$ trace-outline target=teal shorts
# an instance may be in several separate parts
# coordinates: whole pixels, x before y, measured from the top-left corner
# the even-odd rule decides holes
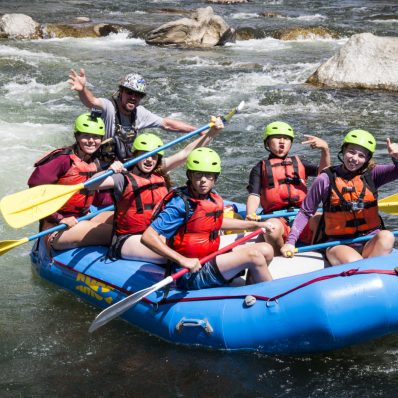
[[[224,285],[229,282],[224,278],[219,270],[215,258],[205,263],[199,271],[195,273],[187,273],[177,280],[177,288],[184,290],[196,290],[215,287],[219,287]]]

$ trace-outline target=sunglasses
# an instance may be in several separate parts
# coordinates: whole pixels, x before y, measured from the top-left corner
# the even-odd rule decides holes
[[[209,180],[214,180],[216,177],[216,173],[206,172],[192,172],[193,178],[198,179],[200,179],[204,177]]]
[[[123,88],[123,91],[128,95],[134,96],[137,97],[142,98],[146,95],[144,94],[127,88]]]

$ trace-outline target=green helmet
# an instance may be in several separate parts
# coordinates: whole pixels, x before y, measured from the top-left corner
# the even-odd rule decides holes
[[[97,135],[101,136],[105,136],[105,126],[103,120],[99,117],[93,118],[90,113],[84,113],[76,118],[74,128],[76,133],[84,133]]]
[[[134,140],[132,147],[132,150],[142,151],[149,152],[154,150],[162,146],[163,146],[163,142],[159,137],[154,134],[150,133],[144,133],[140,135]],[[164,155],[164,150],[158,152],[159,155]]]
[[[221,172],[221,160],[218,154],[213,150],[209,148],[205,147],[199,147],[192,151],[189,155],[186,162],[186,169],[192,171],[219,173]]]
[[[293,141],[294,137],[294,133],[292,127],[288,124],[284,122],[279,121],[275,121],[267,125],[264,130],[264,136],[263,141],[267,140],[270,136],[275,135],[283,135],[288,137],[292,139]]]
[[[342,146],[346,144],[353,144],[358,145],[366,149],[372,154],[375,152],[376,146],[376,141],[373,135],[370,133],[364,130],[356,129],[358,130],[353,130],[349,132],[348,132],[343,141],[343,142]]]

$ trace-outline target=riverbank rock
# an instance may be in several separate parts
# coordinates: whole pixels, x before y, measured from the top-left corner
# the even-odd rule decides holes
[[[101,37],[106,36],[112,33],[117,33],[123,30],[124,26],[104,23],[96,24],[86,17],[77,17],[74,23],[54,24],[47,24],[41,25],[29,16],[24,14],[4,14],[0,19],[0,38],[27,39],[63,38],[68,37],[80,38],[89,37]]]
[[[176,45],[184,47],[212,47],[218,45],[222,45],[229,41],[233,41],[235,31],[227,25],[223,19],[219,16],[215,15],[211,7],[197,9],[191,14],[190,18],[184,18],[161,25],[160,27],[149,32],[146,38],[147,43],[153,45]]]
[[[381,89],[394,91],[398,91],[398,37],[378,37],[370,33],[354,34],[347,42],[335,55],[320,66],[313,75],[308,78],[306,82],[312,84],[338,88],[354,88]]]
[[[276,12],[264,11],[265,12],[260,12],[258,15],[262,17],[273,18],[281,18],[284,16],[281,14]]]
[[[30,16],[23,14],[5,14],[0,17],[0,33],[2,38],[29,39],[36,39],[41,37],[41,33],[40,24],[33,20]]]
[[[265,33],[261,30],[254,28],[248,27],[244,27],[242,28],[238,28],[236,29],[235,38],[236,40],[245,41],[243,40],[261,39],[265,37],[266,37]]]
[[[182,15],[191,14],[193,10],[183,9],[179,8],[165,7],[166,8],[161,8],[147,9],[146,12],[151,13],[170,14],[177,14]]]
[[[116,33],[120,31],[120,27],[115,25],[107,24],[103,24],[87,25],[83,26],[82,24],[75,25],[57,24],[48,24],[43,27],[43,38],[59,38],[72,37],[76,38],[95,37],[100,37],[107,36],[111,33]]]
[[[327,28],[319,26],[314,27],[301,27],[289,28],[273,32],[272,37],[281,40],[287,40],[310,39],[322,38],[325,39],[334,39],[339,38],[339,34]]]

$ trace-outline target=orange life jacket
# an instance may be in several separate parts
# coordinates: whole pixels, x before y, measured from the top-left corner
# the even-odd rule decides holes
[[[263,160],[261,166],[261,188],[260,203],[265,213],[290,207],[300,207],[307,193],[305,168],[298,156],[294,156],[284,158],[286,159],[275,158]]]
[[[165,179],[161,176],[156,174],[152,174],[149,179],[137,176],[130,173],[127,176],[127,184],[122,197],[116,205],[115,218],[115,232],[118,234],[136,234],[143,233],[150,224],[155,205],[159,203],[168,192],[166,186]]]
[[[71,146],[54,150],[47,153],[35,162],[34,166],[36,167],[46,163],[59,156],[65,154],[69,155],[72,162],[71,166],[64,176],[60,177],[56,184],[65,185],[73,185],[85,182],[101,169],[97,160],[89,163],[82,160],[76,155],[75,155]],[[74,194],[58,211],[60,213],[68,213],[75,214],[79,216],[87,213],[93,201],[95,191],[89,191],[84,189]]]
[[[177,231],[175,235],[167,242],[174,250],[183,255],[190,258],[201,258],[210,254],[219,249],[220,240],[220,231],[223,219],[223,212],[224,206],[222,198],[218,195],[211,191],[209,195],[209,199],[195,199],[188,195],[179,188],[170,192],[165,198],[159,209],[159,212],[171,198],[177,195],[181,197],[184,201],[187,217],[189,214],[189,209],[193,209],[193,214]]]
[[[331,186],[330,195],[327,201],[324,205],[324,210],[325,232],[327,236],[337,237],[351,237],[360,234],[366,233],[381,227],[381,220],[378,211],[377,196],[378,198],[377,190],[371,177],[371,172],[367,171],[348,180],[344,179],[337,175],[335,167],[324,170],[329,178]]]

